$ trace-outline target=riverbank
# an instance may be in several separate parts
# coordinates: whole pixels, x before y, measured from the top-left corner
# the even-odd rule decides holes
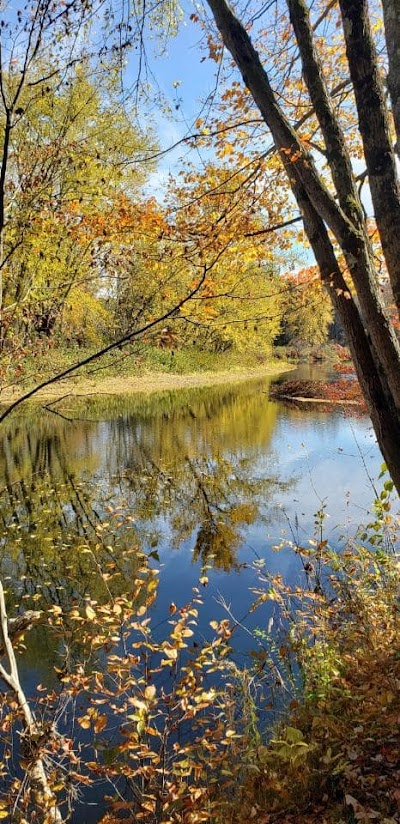
[[[219,371],[208,371],[190,372],[186,374],[171,372],[142,372],[138,374],[124,375],[103,375],[97,373],[95,377],[89,376],[71,376],[44,387],[31,396],[31,400],[50,403],[65,397],[83,397],[93,395],[126,395],[140,393],[148,394],[168,390],[211,386],[220,384],[237,383],[255,379],[277,375],[294,369],[296,365],[283,361],[274,360],[259,367],[237,366]],[[2,389],[0,395],[0,405],[5,405],[22,399],[26,393],[19,386],[13,385]]]
[[[295,357],[292,352],[283,347],[273,348],[269,355],[252,352],[229,351],[221,353],[209,352],[194,347],[172,350],[149,345],[136,345],[128,351],[115,351],[97,359],[95,349],[76,347],[43,347],[16,363],[10,357],[0,360],[0,405],[14,403],[27,394],[42,401],[57,398],[62,395],[77,396],[104,394],[115,395],[152,392],[230,383],[277,375],[297,368],[299,361],[313,364],[321,362],[328,363],[337,359],[337,347],[327,346],[318,350],[307,348]],[[44,386],[40,391],[36,389],[39,385]]]

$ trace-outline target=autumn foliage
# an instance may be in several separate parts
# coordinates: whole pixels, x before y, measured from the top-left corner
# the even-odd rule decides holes
[[[342,369],[346,377],[327,382],[319,381],[289,380],[284,382],[284,384],[276,384],[271,387],[270,394],[271,397],[287,401],[313,401],[330,403],[341,405],[345,407],[352,406],[357,407],[358,411],[365,410],[365,403],[358,383],[351,368],[349,373],[346,365],[343,367],[340,363],[338,372],[342,373]]]
[[[4,746],[2,769],[5,789],[0,800],[0,814],[5,819],[13,809],[18,821],[52,821],[50,809],[37,815],[29,768],[38,755],[47,762],[49,783],[64,814],[75,805],[77,788],[101,787],[107,809],[102,822],[142,821],[148,824],[242,823],[256,817],[267,824],[307,823],[349,821],[398,822],[398,715],[399,645],[397,523],[390,515],[392,483],[387,480],[375,505],[375,517],[342,552],[333,551],[323,538],[323,510],[317,516],[319,538],[291,546],[302,570],[303,583],[289,588],[281,576],[270,576],[262,561],[255,563],[254,603],[249,613],[258,615],[260,629],[254,636],[253,666],[244,669],[235,662],[235,623],[226,618],[210,622],[211,638],[200,640],[199,623],[207,574],[205,570],[188,603],[170,604],[164,623],[153,627],[151,607],[157,597],[158,573],[142,555],[129,591],[118,594],[118,572],[112,562],[102,572],[104,598],[89,598],[64,612],[57,604],[49,608],[45,619],[67,647],[64,663],[56,669],[59,687],[50,692],[38,687],[36,699],[37,718],[42,718],[33,738],[25,732],[18,746],[23,778],[12,775],[10,757],[21,712],[11,693],[3,694],[1,724]],[[274,605],[281,629],[273,634],[265,628],[264,605]],[[64,725],[55,725],[59,706],[64,707]],[[132,561],[132,550],[126,550],[124,564]],[[123,514],[115,513],[116,528]]]

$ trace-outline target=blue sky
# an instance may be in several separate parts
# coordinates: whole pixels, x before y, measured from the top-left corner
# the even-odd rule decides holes
[[[208,58],[202,61],[202,57],[206,54],[202,48],[203,33],[199,25],[191,21],[188,13],[180,23],[178,34],[169,40],[165,53],[161,57],[156,54],[159,44],[156,39],[147,43],[150,72],[154,75],[150,80],[153,93],[160,93],[165,103],[165,110],[161,104],[151,105],[149,113],[161,150],[167,149],[194,130],[194,123],[201,113],[203,104],[215,87],[216,64]],[[179,146],[158,159],[157,169],[151,176],[146,188],[148,192],[161,197],[166,178],[179,168],[181,157],[194,152],[183,146]],[[128,86],[134,81],[137,71],[137,59],[135,53],[130,58],[126,74],[126,79]]]
[[[149,60],[151,89],[150,94],[159,92],[164,101],[164,108],[160,102],[152,105],[143,117],[143,126],[152,123],[161,151],[165,151],[187,135],[195,131],[194,124],[199,116],[205,117],[204,105],[215,88],[217,67],[215,62],[209,59],[205,41],[204,31],[199,24],[190,20],[190,15],[194,7],[191,3],[186,3],[184,16],[179,25],[177,36],[169,38],[164,55],[157,56],[160,46],[160,39],[154,36],[152,40],[146,39],[147,56]],[[210,149],[193,150],[184,145],[180,145],[158,158],[156,169],[151,173],[146,188],[146,193],[162,200],[169,174],[176,174],[181,167],[181,159],[190,156],[191,160],[200,166],[202,161],[210,157],[212,153]],[[137,73],[137,59],[135,51],[129,60],[126,76],[128,86],[134,81]],[[364,205],[368,214],[373,213],[369,190],[366,184],[362,193]],[[364,168],[364,163],[356,159],[354,165],[357,172]]]

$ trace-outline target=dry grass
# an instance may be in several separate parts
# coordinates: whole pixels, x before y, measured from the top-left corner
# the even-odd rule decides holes
[[[138,375],[124,376],[108,376],[94,379],[73,377],[67,380],[60,381],[53,385],[42,390],[35,396],[39,401],[60,398],[61,396],[80,397],[96,394],[120,395],[157,392],[165,390],[173,390],[239,382],[276,375],[284,371],[288,371],[295,367],[282,363],[274,362],[265,366],[255,368],[235,369],[223,371],[210,371],[182,374],[159,372]],[[4,388],[0,396],[0,403],[6,403],[15,400],[23,394],[18,386]]]

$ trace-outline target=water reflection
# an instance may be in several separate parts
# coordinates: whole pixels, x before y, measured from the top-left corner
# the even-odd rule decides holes
[[[262,518],[261,509],[289,484],[278,480],[277,459],[270,442],[277,419],[278,406],[267,402],[265,381],[245,385],[131,398],[81,402],[62,408],[62,416],[34,410],[10,422],[0,447],[0,473],[5,481],[1,497],[1,572],[13,581],[14,600],[40,592],[46,601],[63,606],[86,595],[101,599],[106,589],[99,570],[120,568],[120,585],[134,571],[125,559],[129,546],[153,551],[168,538],[169,544],[177,547],[190,539],[195,560],[207,561],[226,571],[238,565],[236,554],[242,540],[243,528]],[[268,470],[259,471],[259,454],[267,456]]]
[[[117,593],[133,575],[138,551],[146,551],[165,564],[162,579],[178,591],[191,586],[193,561],[212,564],[216,572],[242,569],[254,555],[268,556],[269,567],[282,569],[286,564],[285,555],[275,556],[269,549],[297,529],[304,539],[313,535],[314,513],[324,505],[332,516],[326,537],[335,541],[348,523],[364,520],[374,494],[368,475],[375,473],[381,461],[367,420],[348,420],[338,409],[329,415],[319,410],[289,408],[268,400],[268,381],[254,381],[244,384],[122,398],[110,396],[64,401],[56,406],[57,415],[35,407],[10,420],[0,445],[0,476],[4,479],[1,494],[0,521],[0,572],[9,578],[9,605],[38,597],[65,609],[73,600],[108,597],[107,575],[112,575],[112,586]],[[236,590],[231,577],[226,590]],[[174,561],[173,549],[182,549]]]
[[[370,478],[379,472],[380,457],[367,419],[349,420],[338,409],[328,415],[319,409],[293,409],[268,400],[268,381],[127,398],[93,398],[56,405],[57,414],[34,408],[10,419],[0,444],[0,574],[8,580],[8,604],[11,613],[24,603],[34,606],[58,605],[64,612],[90,598],[99,602],[128,589],[140,562],[140,551],[150,554],[161,568],[159,593],[150,617],[156,632],[164,633],[172,599],[178,608],[186,604],[202,563],[212,566],[198,626],[199,639],[209,636],[209,619],[227,617],[221,602],[229,603],[239,623],[234,637],[238,661],[250,662],[249,650],[253,643],[246,630],[256,623],[265,631],[274,608],[271,602],[253,616],[249,609],[254,597],[249,589],[256,582],[249,562],[258,557],[267,558],[267,569],[292,581],[305,575],[292,551],[275,552],[272,548],[293,535],[301,544],[314,535],[314,513],[321,508],[333,517],[324,524],[325,536],[334,544],[342,532],[354,533],[358,521],[366,521],[373,494]],[[81,653],[79,624],[68,624],[68,615],[64,623],[69,638],[63,639],[46,626],[30,631],[28,648],[20,660],[21,677],[30,695],[40,681],[50,687],[55,684],[54,668],[64,665],[66,647],[70,658]],[[84,821],[98,821],[99,811],[85,808]],[[78,809],[75,822],[83,821]]]

